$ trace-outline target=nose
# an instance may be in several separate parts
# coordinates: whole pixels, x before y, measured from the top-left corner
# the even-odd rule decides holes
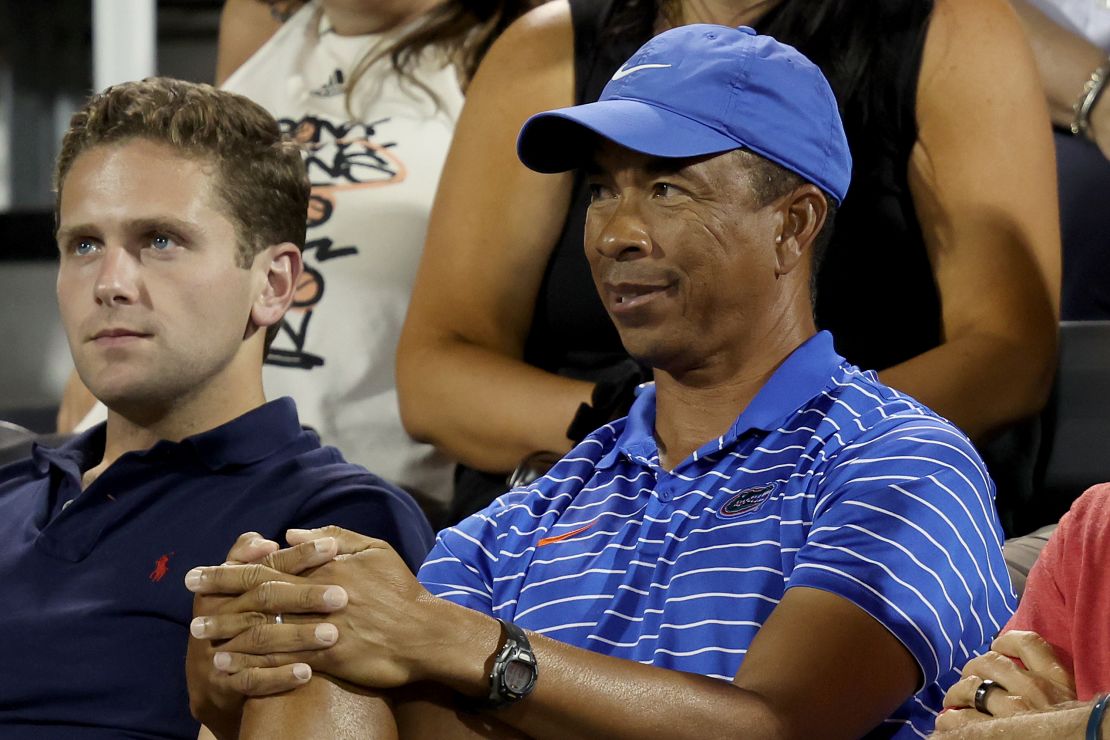
[[[630,198],[621,198],[615,203],[602,207],[591,206],[587,214],[586,235],[586,246],[602,256],[617,261],[636,259],[649,255],[652,249],[652,242],[647,225],[638,205]]]
[[[138,271],[135,256],[126,249],[109,245],[104,247],[104,251],[100,259],[94,289],[94,293],[97,303],[104,305],[125,305],[135,303],[138,297]]]

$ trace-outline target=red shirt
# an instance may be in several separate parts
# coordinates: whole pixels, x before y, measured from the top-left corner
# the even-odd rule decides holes
[[[1004,629],[1032,630],[1052,644],[1058,658],[1074,673],[1078,700],[1086,701],[1110,689],[1110,484],[1101,484],[1086,491],[1073,505],[1049,540],[1031,571],[1017,611]]]

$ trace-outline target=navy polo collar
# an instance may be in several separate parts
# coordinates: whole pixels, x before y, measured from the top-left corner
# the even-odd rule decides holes
[[[52,466],[71,471],[77,474],[94,466],[102,460],[106,436],[104,423],[100,423],[57,447],[46,446],[36,442],[32,444],[31,457],[36,470],[41,474],[46,474]]]
[[[728,432],[719,439],[710,440],[695,453],[698,458],[718,451],[750,430],[773,431],[778,428],[795,412],[822,391],[835,371],[845,360],[834,350],[832,334],[822,330],[793,351],[779,367],[739,416]],[[650,458],[657,450],[654,434],[656,407],[656,391],[653,383],[642,389],[631,408],[623,429],[613,447],[597,464],[602,470],[614,464],[619,453],[630,457]]]
[[[207,469],[215,471],[230,467],[244,466],[259,462],[296,439],[302,431],[293,400],[286,396],[260,406],[216,428],[190,436],[179,442],[162,440],[147,450],[128,453],[141,458],[192,456]],[[32,450],[32,457],[39,472],[45,474],[51,466],[80,473],[98,464],[103,457],[107,424],[101,423],[56,449],[35,444]]]
[[[295,441],[302,431],[293,398],[282,397],[256,408],[217,428],[187,438],[179,444],[190,446],[202,464],[214,471],[229,467],[245,466],[261,461],[283,447]],[[167,441],[158,444],[173,445]]]

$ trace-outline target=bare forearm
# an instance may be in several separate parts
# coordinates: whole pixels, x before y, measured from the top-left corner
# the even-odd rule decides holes
[[[1072,702],[1049,711],[1030,713],[978,722],[953,730],[932,735],[937,740],[989,740],[993,738],[1021,738],[1025,740],[1066,740],[1072,738],[1079,740],[1083,737],[1094,702]],[[1104,718],[1102,726],[1103,737],[1110,731],[1110,723]]]
[[[302,738],[358,738],[397,739],[397,730],[389,703],[380,695],[338,683],[327,677],[318,674],[304,686],[291,692],[265,697],[250,699],[245,703],[239,738],[297,737]]]
[[[407,430],[416,438],[436,445],[450,456],[472,467],[493,472],[511,472],[525,455],[542,450],[564,453],[572,446],[565,432],[579,405],[590,400],[593,384],[547,373],[524,362],[463,341],[442,339],[432,344],[414,342],[402,350],[398,359],[398,380],[402,417]]]
[[[712,737],[772,738],[856,736],[859,732],[840,732],[828,726],[805,726],[806,719],[786,711],[775,712],[763,698],[730,682],[694,674],[668,670],[586,651],[533,633],[529,637],[541,671],[534,692],[517,705],[496,710],[489,716],[532,738],[615,738],[675,740]],[[489,685],[487,660],[500,640],[500,625],[490,617],[445,603],[444,622],[454,625],[453,633],[464,637],[437,654],[432,680],[474,700],[486,695]],[[785,724],[786,718],[799,721],[793,727]]]
[[[1106,53],[1082,37],[1059,25],[1040,10],[1025,0],[1010,0],[1021,18],[1031,44],[1049,105],[1050,112],[1053,122],[1062,126],[1069,126],[1074,116],[1073,105],[1082,92],[1084,84],[1092,73],[1106,58]]]
[[[1037,413],[1043,405],[1051,386],[1055,355],[1055,323],[1047,309],[1040,321],[1042,325],[1026,339],[1001,335],[971,334],[946,342],[927,352],[880,372],[880,379],[885,383],[914,397],[957,425],[972,439],[979,439],[1009,423]]]

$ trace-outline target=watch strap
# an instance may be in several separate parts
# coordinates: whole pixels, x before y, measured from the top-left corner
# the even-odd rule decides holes
[[[490,674],[490,690],[486,705],[487,708],[496,708],[521,700],[531,692],[538,676],[538,667],[527,636],[521,628],[510,622],[498,618],[504,637],[501,645],[495,654]],[[507,685],[505,678],[506,669],[512,661],[531,666],[532,679],[522,691],[516,691]]]

